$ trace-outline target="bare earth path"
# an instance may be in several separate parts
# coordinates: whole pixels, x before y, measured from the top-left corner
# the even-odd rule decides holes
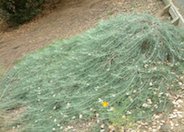
[[[50,44],[54,41],[58,39],[68,38],[69,37],[79,33],[82,31],[86,30],[93,26],[101,19],[117,13],[128,12],[148,12],[155,15],[163,8],[163,3],[159,0],[134,0],[130,2],[130,0],[63,0],[61,4],[57,5],[57,8],[48,13],[42,17],[21,26],[17,29],[2,33],[0,37],[0,63],[6,67],[12,66],[12,64],[16,62],[16,60],[27,53]]]

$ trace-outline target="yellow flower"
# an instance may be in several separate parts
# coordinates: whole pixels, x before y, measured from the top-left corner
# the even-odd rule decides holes
[[[103,107],[108,107],[109,105],[110,104],[106,101],[103,101],[102,104]]]

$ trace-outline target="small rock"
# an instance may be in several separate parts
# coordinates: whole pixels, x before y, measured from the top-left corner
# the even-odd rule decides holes
[[[100,129],[104,129],[105,127],[105,125],[103,123],[100,127],[102,128]]]

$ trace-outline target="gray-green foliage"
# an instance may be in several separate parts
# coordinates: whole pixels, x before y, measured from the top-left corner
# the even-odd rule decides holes
[[[37,52],[27,56],[8,73],[2,82],[0,92],[2,93],[1,98],[1,108],[11,109],[18,105],[27,109],[24,116],[21,118],[20,123],[24,122],[26,132],[49,132],[54,128],[58,129],[72,120],[78,119],[81,113],[84,119],[88,119],[94,115],[94,111],[100,114],[100,118],[103,120],[113,119],[113,117],[124,115],[131,112],[131,120],[135,120],[144,119],[150,117],[153,113],[165,111],[169,103],[167,96],[168,89],[172,89],[172,87],[177,87],[177,78],[180,74],[178,66],[183,63],[184,51],[184,31],[173,26],[162,22],[152,16],[146,15],[127,15],[123,14],[112,18],[110,20],[101,22],[97,27],[86,32],[80,35],[67,40],[59,41],[52,45]],[[104,109],[98,100],[108,101],[110,106]],[[110,107],[115,108],[112,112]]]

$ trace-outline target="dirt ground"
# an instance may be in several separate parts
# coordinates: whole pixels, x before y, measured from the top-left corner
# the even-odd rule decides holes
[[[0,63],[7,68],[13,65],[19,58],[23,56],[27,53],[31,52],[50,44],[54,41],[58,39],[68,38],[69,37],[75,35],[92,27],[101,19],[102,19],[117,13],[132,12],[147,12],[156,15],[161,11],[164,5],[160,0],[118,0],[62,0],[61,4],[57,4],[55,9],[46,11],[41,15],[34,20],[15,29],[14,30],[10,29],[8,31],[0,33]]]

